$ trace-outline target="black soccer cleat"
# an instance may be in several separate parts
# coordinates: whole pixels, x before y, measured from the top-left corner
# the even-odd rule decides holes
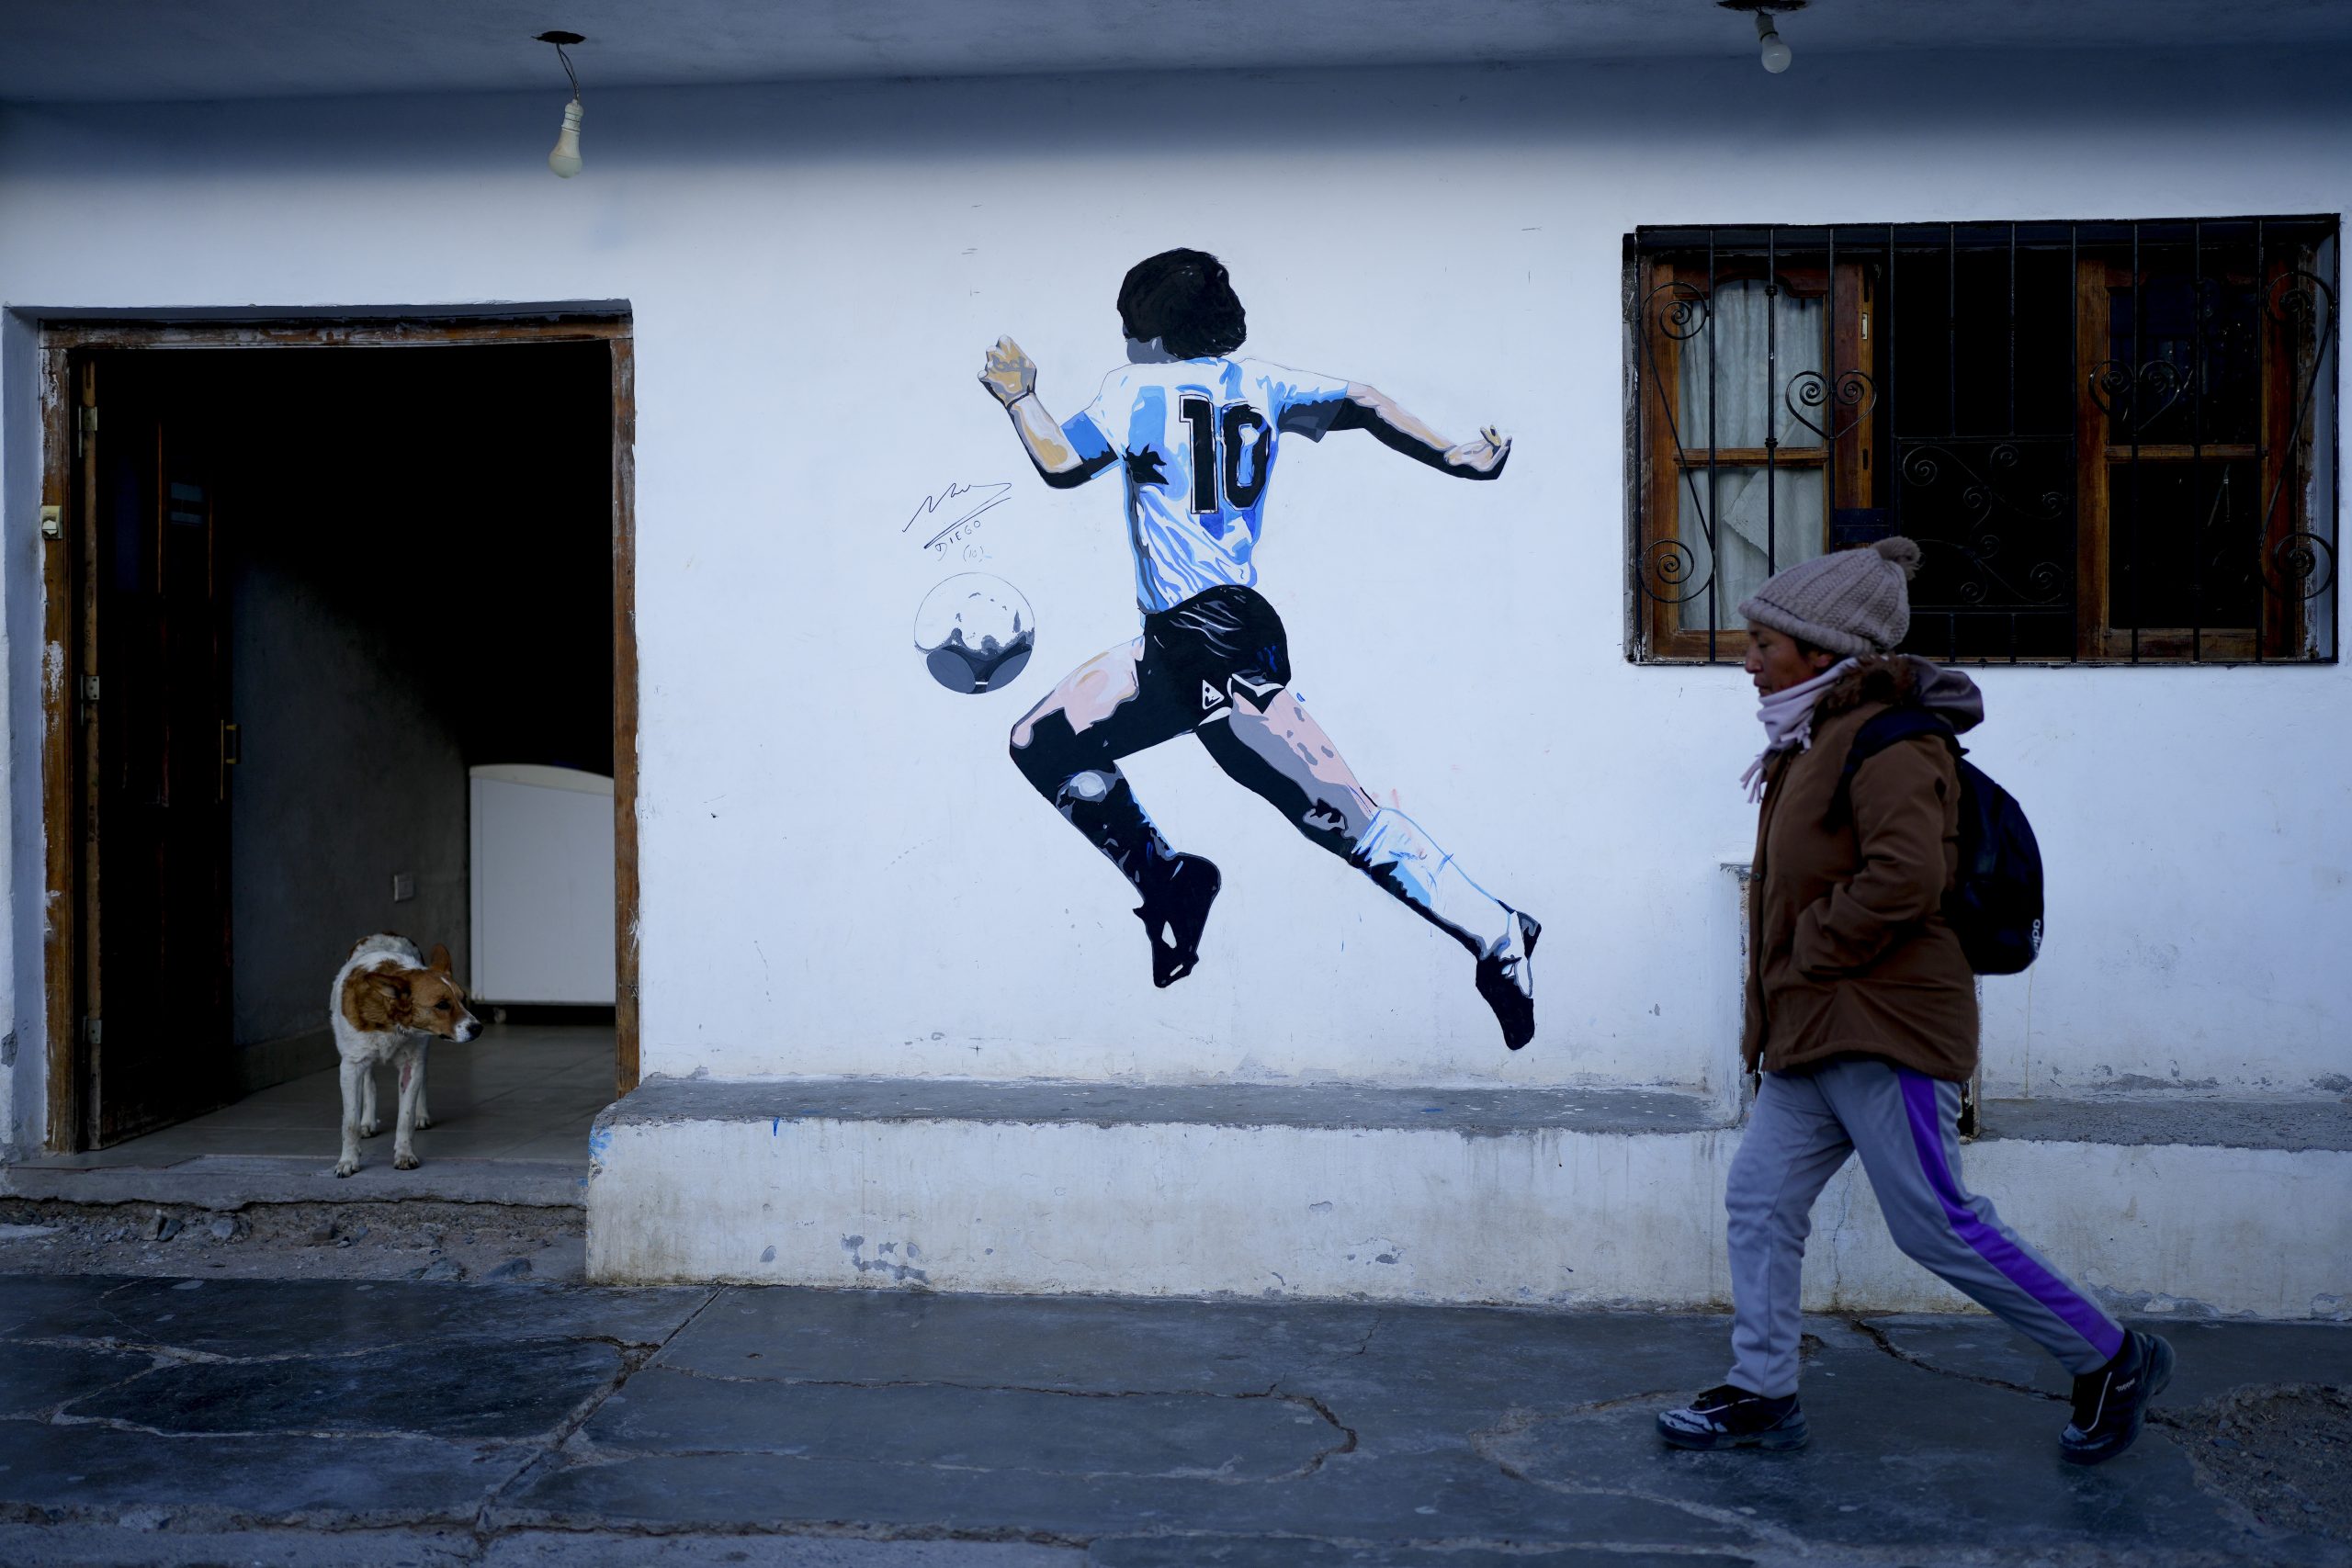
[[[1656,1421],[1660,1435],[1669,1446],[1684,1450],[1713,1450],[1749,1448],[1785,1451],[1804,1447],[1810,1438],[1796,1395],[1769,1398],[1726,1383],[1706,1391],[1687,1406],[1660,1413]]]
[[[1181,853],[1171,856],[1166,875],[1134,913],[1144,924],[1151,943],[1154,985],[1163,989],[1192,972],[1198,961],[1198,945],[1211,906],[1221,887],[1221,875],[1215,864],[1204,857]]]
[[[2165,1339],[2140,1331],[2129,1331],[2123,1347],[2106,1367],[2073,1380],[2073,1418],[2060,1438],[2063,1456],[2069,1462],[2085,1465],[2098,1464],[2126,1450],[2141,1433],[2147,1404],[2168,1384],[2174,1368],[2175,1355]]]
[[[1540,922],[1528,914],[1512,910],[1516,941],[1507,940],[1501,952],[1478,959],[1476,974],[1476,990],[1495,1012],[1508,1048],[1516,1051],[1527,1044],[1534,1033],[1533,987],[1531,958],[1542,932]]]

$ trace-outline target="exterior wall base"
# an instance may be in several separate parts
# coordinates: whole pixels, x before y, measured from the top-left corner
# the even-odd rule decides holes
[[[717,1281],[989,1292],[1283,1297],[1704,1309],[1728,1305],[1721,1193],[1740,1135],[1704,1098],[1659,1094],[1095,1086],[840,1079],[720,1083],[655,1078],[598,1122],[588,1195],[588,1273],[603,1283]],[[2069,1137],[1984,1139],[1966,1149],[1966,1179],[2047,1256],[2120,1310],[2297,1319],[2352,1316],[2352,1153],[2342,1147],[2105,1142]],[[1948,1312],[1969,1304],[1893,1247],[1866,1183],[1850,1165],[1822,1196],[1807,1258],[1805,1303],[1815,1310]]]

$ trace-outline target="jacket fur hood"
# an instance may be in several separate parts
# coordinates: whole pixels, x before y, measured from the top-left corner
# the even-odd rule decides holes
[[[1873,701],[1896,705],[1913,702],[1939,715],[1957,732],[1963,733],[1977,727],[1984,719],[1983,694],[1968,675],[1914,655],[1865,657],[1822,694],[1815,710],[1819,718],[1849,710]]]

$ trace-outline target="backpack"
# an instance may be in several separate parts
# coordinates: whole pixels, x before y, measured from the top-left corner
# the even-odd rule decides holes
[[[1840,823],[1850,814],[1850,785],[1864,761],[1891,746],[1919,736],[1939,736],[1951,750],[1960,783],[1958,879],[1946,896],[1943,909],[1974,973],[2009,976],[2025,970],[2037,957],[2044,935],[2043,874],[2037,840],[2022,807],[2004,788],[1969,761],[1951,725],[1929,710],[1915,705],[1894,707],[1865,723],[1850,747],[1832,801],[1830,822]]]

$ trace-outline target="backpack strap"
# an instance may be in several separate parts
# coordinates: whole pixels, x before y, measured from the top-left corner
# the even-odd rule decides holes
[[[1956,761],[1966,754],[1949,723],[1931,710],[1910,702],[1878,714],[1862,726],[1850,746],[1824,822],[1827,827],[1841,827],[1851,818],[1850,790],[1854,780],[1864,761],[1893,746],[1921,736],[1937,736],[1945,741]]]

